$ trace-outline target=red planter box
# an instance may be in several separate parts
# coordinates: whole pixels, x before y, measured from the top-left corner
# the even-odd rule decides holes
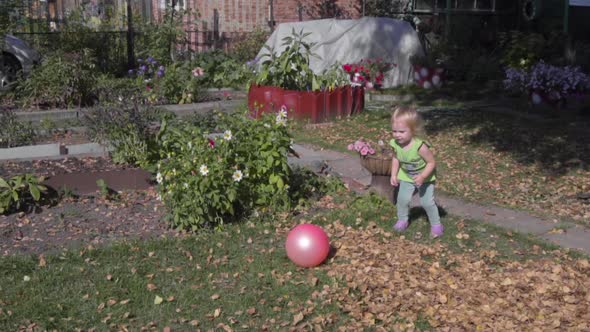
[[[347,86],[337,88],[331,91],[304,91],[284,90],[280,88],[271,86],[263,86],[251,85],[248,94],[248,106],[252,115],[257,118],[263,113],[276,112],[284,105],[292,112],[290,116],[300,120],[306,120],[312,123],[318,123],[328,121],[336,117],[350,115],[362,112],[364,108],[364,88]]]

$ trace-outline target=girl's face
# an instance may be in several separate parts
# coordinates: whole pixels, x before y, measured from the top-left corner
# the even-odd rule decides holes
[[[405,122],[406,121],[395,120],[392,126],[393,136],[396,141],[400,146],[404,146],[411,142],[412,136],[412,132],[411,130]]]

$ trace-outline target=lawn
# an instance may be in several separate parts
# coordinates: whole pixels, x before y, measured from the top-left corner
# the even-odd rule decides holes
[[[281,214],[272,218],[229,225],[221,232],[205,232],[193,236],[142,241],[125,241],[97,248],[88,245],[54,255],[12,256],[0,258],[0,330],[158,330],[217,329],[229,331],[247,329],[357,330],[370,329],[427,330],[440,327],[479,330],[545,327],[584,329],[589,327],[587,310],[590,266],[587,259],[566,253],[528,237],[508,232],[477,222],[446,216],[448,233],[435,242],[428,238],[428,223],[421,215],[404,235],[390,233],[394,206],[375,195],[358,196],[341,188],[323,196],[292,214]],[[289,261],[284,250],[284,241],[290,228],[303,221],[322,225],[329,235],[335,252],[322,266],[310,269],[299,268]]]
[[[469,201],[480,202],[525,210],[542,217],[572,220],[582,224],[590,225],[590,205],[585,197],[590,191],[590,132],[586,129],[590,120],[586,118],[568,119],[553,119],[549,121],[532,121],[528,119],[473,109],[452,108],[446,107],[424,113],[425,123],[424,137],[432,143],[437,160],[438,189]],[[319,130],[314,126],[298,126],[294,133],[296,141],[346,152],[346,146],[361,137],[375,143],[379,140],[388,141],[391,137],[389,125],[390,107],[380,107],[353,117],[340,119],[325,125]]]
[[[396,207],[374,193],[361,196],[344,188],[338,180],[329,177],[308,182],[319,188],[309,199],[288,212],[253,216],[241,222],[224,225],[222,229],[191,234],[165,230],[155,192],[125,195],[116,202],[103,197],[70,199],[32,215],[0,217],[1,230],[0,239],[7,246],[25,239],[13,239],[14,229],[30,229],[26,241],[34,241],[39,234],[31,224],[54,223],[64,241],[76,240],[61,251],[8,254],[0,258],[0,330],[62,331],[77,330],[228,330],[316,330],[320,331],[399,330],[589,330],[590,268],[588,257],[550,245],[531,236],[511,232],[477,221],[443,214],[446,232],[440,239],[430,240],[427,219],[420,209],[411,210],[416,217],[404,234],[391,232]],[[441,190],[467,199],[526,209],[545,216],[568,217],[587,224],[589,207],[573,195],[590,190],[587,164],[590,153],[582,123],[568,124],[566,132],[562,126],[534,124],[508,117],[475,111],[443,109],[426,113],[426,137],[433,142],[438,160]],[[389,111],[377,110],[319,126],[295,126],[295,141],[345,151],[347,144],[361,137],[374,141],[389,139]],[[287,259],[284,244],[288,231],[298,223],[320,224],[328,233],[334,251],[323,265],[308,269],[298,267]],[[97,226],[101,218],[111,219],[105,229]],[[90,227],[92,238],[83,237],[86,227]],[[118,228],[128,222],[137,226]],[[37,245],[37,249],[56,247]],[[99,236],[106,241],[91,240]]]

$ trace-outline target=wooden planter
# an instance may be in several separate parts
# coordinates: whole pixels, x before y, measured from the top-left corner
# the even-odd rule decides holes
[[[374,175],[391,176],[391,166],[392,156],[385,154],[381,154],[379,155],[371,155],[361,156],[361,165],[370,172]]]
[[[309,121],[312,123],[317,123],[329,121],[335,117],[346,116],[362,112],[364,108],[364,88],[347,86],[338,87],[330,91],[306,91],[284,90],[279,87],[251,85],[248,94],[248,106],[251,114],[256,118],[265,113],[276,112],[284,105],[292,112],[288,115],[296,119]]]

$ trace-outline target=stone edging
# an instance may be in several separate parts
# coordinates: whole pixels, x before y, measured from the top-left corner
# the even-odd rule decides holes
[[[246,103],[246,99],[241,98],[209,102],[177,105],[159,105],[155,106],[171,112],[172,112],[181,117],[193,113],[202,113],[210,111],[214,109],[222,111],[225,111]],[[20,121],[40,122],[45,119],[54,121],[74,119],[78,119],[82,117],[87,108],[79,108],[77,109],[60,109],[40,111],[33,111],[29,112],[25,111],[20,111],[14,113]]]
[[[0,149],[0,161],[19,160],[50,159],[57,159],[72,156],[93,156],[97,157],[102,156],[107,156],[112,149],[96,143],[89,143],[69,145],[62,145],[58,143],[53,143],[51,144],[46,144],[25,146],[10,148],[4,148]]]

